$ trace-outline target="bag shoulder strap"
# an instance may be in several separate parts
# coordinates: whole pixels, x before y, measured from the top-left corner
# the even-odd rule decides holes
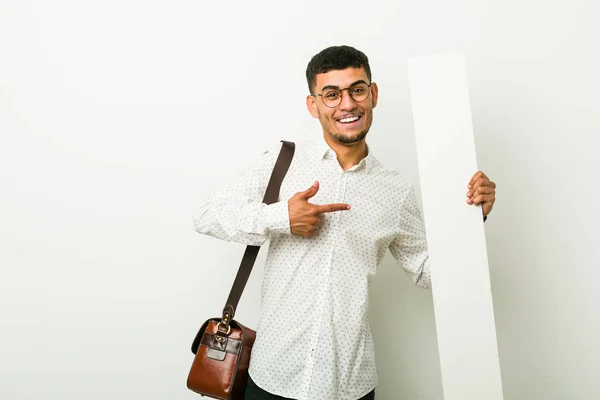
[[[253,267],[261,246],[247,246],[238,271],[222,314],[222,320],[219,326],[219,330],[228,331],[229,324],[234,317],[236,309]],[[263,203],[268,204],[274,203],[278,200],[281,185],[293,158],[295,150],[295,143],[286,141],[282,141],[282,147],[274,167],[264,196]]]

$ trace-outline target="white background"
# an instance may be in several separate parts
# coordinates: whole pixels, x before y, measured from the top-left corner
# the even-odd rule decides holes
[[[231,179],[260,153],[279,139],[300,140],[320,135],[320,125],[305,111],[305,66],[312,55],[329,45],[350,44],[367,53],[381,96],[368,142],[380,161],[403,171],[418,187],[418,175],[406,67],[408,57],[455,50],[466,51],[478,164],[498,185],[498,201],[486,229],[504,393],[507,400],[600,399],[600,365],[599,260],[597,203],[600,193],[597,183],[600,88],[598,47],[600,11],[597,1],[547,2],[528,0],[493,1],[337,2],[230,1],[221,3],[196,1],[0,1],[0,399],[181,399],[198,397],[184,387],[192,356],[189,346],[203,319],[220,314],[244,247],[195,234],[190,221],[202,198]],[[431,293],[413,287],[389,255],[372,283],[371,312],[380,378],[378,400],[426,400],[442,398]],[[253,327],[258,315],[263,253],[240,304],[237,318]]]

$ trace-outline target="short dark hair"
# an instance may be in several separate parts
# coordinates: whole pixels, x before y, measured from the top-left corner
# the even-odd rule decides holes
[[[314,55],[308,64],[306,71],[306,75],[309,91],[312,95],[316,82],[316,74],[326,73],[332,70],[342,70],[350,67],[359,68],[364,68],[370,84],[371,78],[371,73],[368,58],[364,53],[350,46],[344,45],[339,46],[331,46]]]

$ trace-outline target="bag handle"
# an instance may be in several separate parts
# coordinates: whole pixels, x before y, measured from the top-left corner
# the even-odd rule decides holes
[[[240,299],[247,282],[261,246],[247,246],[238,271],[225,306],[223,310],[222,319],[217,327],[220,332],[227,335],[230,331],[230,323],[233,319]],[[274,203],[278,200],[281,184],[288,170],[294,155],[295,149],[295,143],[286,141],[282,141],[282,147],[274,167],[264,196],[263,203],[268,204]]]

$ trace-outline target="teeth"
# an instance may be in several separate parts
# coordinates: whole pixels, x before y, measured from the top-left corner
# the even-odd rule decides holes
[[[339,120],[340,122],[345,123],[353,122],[359,119],[359,117],[358,116],[354,116],[352,117],[344,118]]]

